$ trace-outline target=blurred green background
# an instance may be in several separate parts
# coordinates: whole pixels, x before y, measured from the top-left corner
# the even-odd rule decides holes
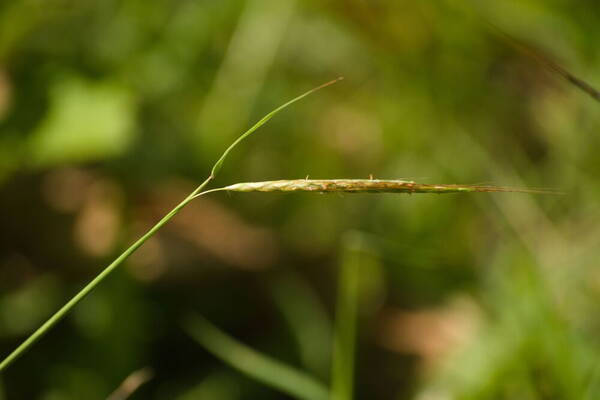
[[[3,358],[98,272],[206,177],[213,163],[232,140],[267,112],[302,92],[341,75],[345,80],[288,108],[232,153],[214,184],[297,178],[404,178],[426,183],[475,183],[552,188],[566,192],[559,196],[518,194],[422,195],[215,194],[192,203],[0,378],[0,399],[104,399],[135,371],[150,367],[153,375],[130,399],[280,399],[288,396],[240,372],[213,354],[209,339],[202,346],[188,335],[180,322],[191,313],[203,316],[240,343],[300,370],[329,386],[334,326],[352,342],[352,306],[357,306],[354,383],[355,398],[436,400],[459,399],[600,399],[600,211],[599,104],[518,50],[486,25],[489,21],[587,81],[600,86],[600,6],[593,0],[430,1],[338,0],[96,0],[0,1],[0,348]],[[359,266],[356,286],[339,297],[347,266]],[[349,315],[347,323],[335,323],[336,315]]]

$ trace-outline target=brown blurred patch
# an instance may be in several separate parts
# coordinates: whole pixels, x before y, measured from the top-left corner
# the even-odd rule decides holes
[[[112,251],[115,244],[120,227],[121,218],[120,213],[121,194],[118,186],[111,182],[106,180],[98,180],[91,184],[85,196],[84,202],[75,222],[74,230],[75,240],[80,247],[87,253],[94,256],[100,256],[105,255]]]
[[[267,267],[275,261],[277,250],[275,241],[271,233],[266,229],[253,226],[245,222],[234,212],[215,200],[208,198],[199,198],[191,203],[164,228],[169,234],[183,239],[194,246],[203,256],[207,254],[226,264],[243,269],[258,269]],[[182,200],[192,191],[194,187],[184,184],[168,184],[161,186],[161,190],[151,194],[148,198],[148,205],[144,213],[140,215],[143,221],[143,230],[147,229],[165,213]],[[158,240],[162,236],[158,233]],[[156,262],[161,262],[157,257]]]
[[[382,311],[379,321],[378,338],[379,344],[387,349],[395,352],[415,354],[420,356],[424,368],[428,369],[434,365],[436,365],[452,352],[460,348],[469,342],[475,334],[479,325],[480,315],[477,305],[468,298],[462,297],[453,300],[446,305],[436,308],[432,308],[415,311],[405,311],[387,308]]]
[[[120,187],[110,179],[98,176],[91,172],[84,169],[67,167],[54,170],[47,174],[42,185],[42,194],[49,206],[60,212],[76,214],[73,232],[75,242],[84,252],[92,256],[104,256],[113,250],[121,225],[121,213],[122,195]]]
[[[318,136],[323,138],[328,146],[344,156],[356,160],[362,160],[366,162],[371,162],[382,153],[382,130],[377,120],[374,116],[359,110],[343,106],[336,106],[324,114],[320,122],[320,131],[324,132]]]
[[[60,168],[49,172],[45,177],[42,187],[42,193],[48,205],[60,212],[71,213],[78,211],[82,206],[87,196],[88,191],[95,179],[91,173],[83,169],[66,167],[68,168]]]
[[[110,394],[107,400],[125,400],[131,396],[139,387],[147,382],[153,378],[154,374],[153,370],[148,367],[146,367],[132,372],[121,384],[112,394]]]
[[[350,0],[341,2],[331,2],[330,7],[335,8],[337,12],[350,21],[375,45],[382,48],[405,52],[425,48],[432,40],[432,6],[427,2],[417,2],[406,0],[389,2],[382,1]]]
[[[12,101],[12,85],[9,77],[5,69],[0,65],[0,122],[8,112],[10,108]]]

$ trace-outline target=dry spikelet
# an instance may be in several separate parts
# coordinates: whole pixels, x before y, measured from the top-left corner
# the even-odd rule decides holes
[[[445,184],[422,184],[411,181],[401,180],[357,179],[325,179],[321,180],[303,179],[296,180],[285,180],[239,183],[224,187],[222,190],[240,192],[315,192],[328,193],[332,192],[353,193],[432,193],[440,194],[445,193],[473,192],[513,192],[536,193],[555,193],[551,191],[492,186]]]

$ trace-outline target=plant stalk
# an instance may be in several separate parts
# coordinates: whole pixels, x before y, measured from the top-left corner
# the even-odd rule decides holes
[[[344,78],[337,78],[310,90],[285,103],[269,113],[256,123],[233,142],[224,152],[212,168],[209,177],[142,236],[85,286],[13,351],[0,363],[0,373],[26,352],[30,348],[55,325],[70,312],[70,310],[82,300],[113,271],[160,229],[164,225],[183,209],[187,204],[199,196],[213,192],[225,190],[221,188],[214,189],[202,191],[215,177],[229,153],[243,140],[267,122],[278,113],[294,103],[319,90],[337,82]]]

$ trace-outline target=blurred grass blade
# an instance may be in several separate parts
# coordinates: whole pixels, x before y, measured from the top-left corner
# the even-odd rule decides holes
[[[332,400],[351,400],[353,396],[356,330],[360,293],[359,287],[360,271],[365,248],[363,236],[357,232],[352,232],[347,234],[343,240],[341,260],[338,278],[338,288],[332,366]]]
[[[544,56],[523,41],[506,32],[475,9],[469,7],[465,7],[466,2],[453,2],[457,6],[468,15],[474,14],[478,23],[486,28],[487,31],[492,33],[510,45],[518,51],[531,58],[544,67],[560,76],[568,82],[587,94],[595,100],[600,102],[600,92],[589,83],[577,77],[555,62]]]
[[[289,29],[296,5],[296,0],[251,0],[245,1],[220,66],[217,72],[211,88],[207,94],[200,111],[196,129],[189,130],[201,150],[206,154],[215,154],[233,140],[247,119],[265,82],[269,70],[275,61],[279,47],[286,36],[285,32]],[[269,34],[263,34],[265,26],[269,26]],[[210,134],[218,131],[218,135]],[[250,53],[253,57],[246,57]]]
[[[330,367],[331,351],[332,324],[323,305],[317,295],[299,274],[288,273],[274,280],[270,286],[274,300],[297,343],[302,364],[312,372],[323,377],[328,376]],[[305,323],[310,320],[310,324]]]
[[[487,24],[496,35],[502,38],[513,47],[522,53],[533,59],[541,65],[559,75],[568,82],[587,94],[595,100],[600,102],[600,92],[587,82],[577,77],[555,62],[542,55],[538,52],[522,41],[512,36],[488,21]]]
[[[223,361],[247,375],[267,385],[277,389],[295,398],[306,400],[328,400],[328,393],[325,386],[308,375],[258,352],[239,342],[223,332],[204,318],[198,315],[190,315],[185,324],[185,328],[190,335],[207,350]]]

